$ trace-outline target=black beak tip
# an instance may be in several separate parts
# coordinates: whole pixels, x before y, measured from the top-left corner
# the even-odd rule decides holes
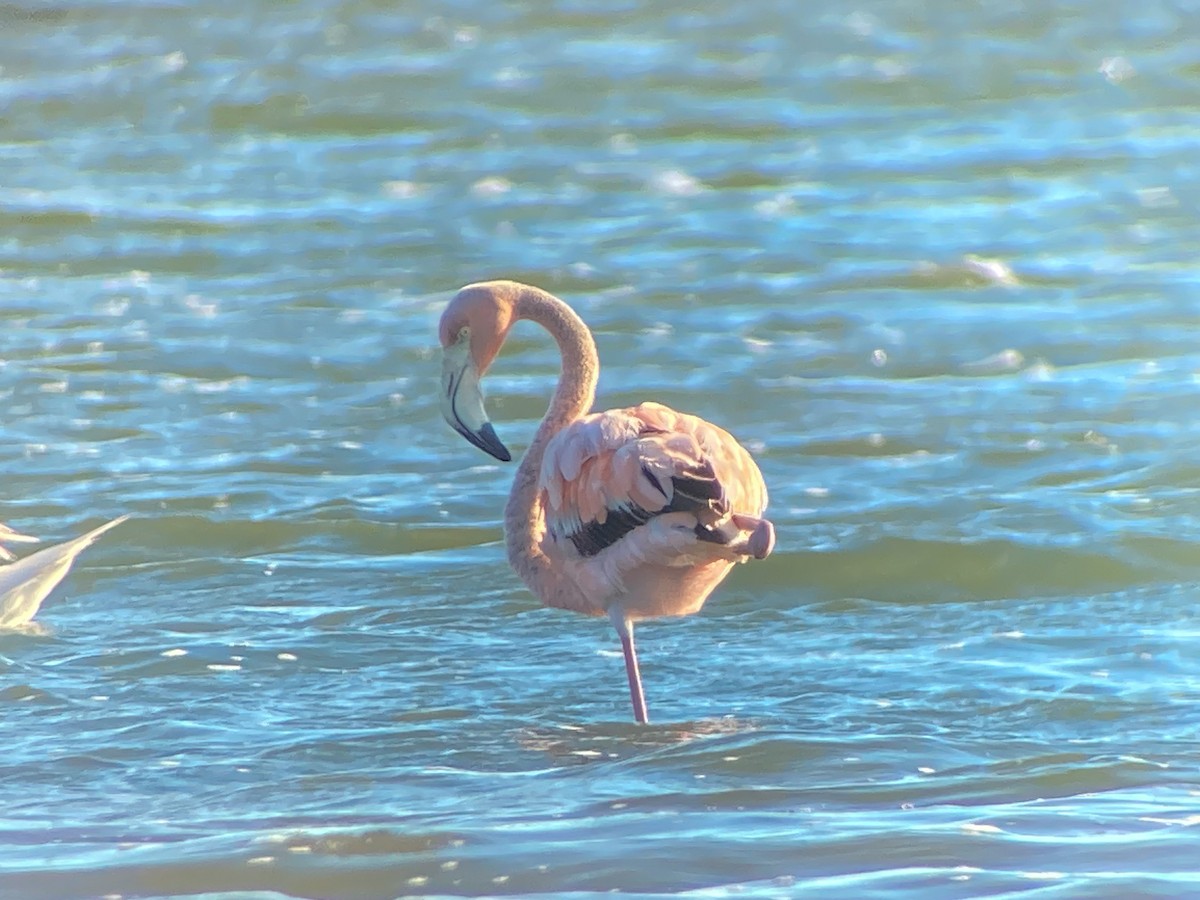
[[[512,461],[511,453],[500,440],[490,422],[485,422],[479,432],[480,444],[481,448],[499,460],[506,462]]]
[[[478,432],[464,426],[457,432],[487,454],[495,457],[501,462],[512,462],[512,455],[496,435],[496,428],[492,427],[491,422],[485,422]]]
[[[450,422],[455,430],[472,445],[499,460],[505,462],[511,461],[512,457],[509,451],[497,436],[493,427],[490,422],[486,422],[476,431],[469,428],[460,421],[456,419]]]

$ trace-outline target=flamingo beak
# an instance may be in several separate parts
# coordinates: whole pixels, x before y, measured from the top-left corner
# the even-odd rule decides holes
[[[441,411],[448,424],[473,445],[502,461],[509,462],[512,458],[510,452],[499,439],[487,416],[477,370],[469,355],[469,350],[465,342],[460,342],[444,349]]]

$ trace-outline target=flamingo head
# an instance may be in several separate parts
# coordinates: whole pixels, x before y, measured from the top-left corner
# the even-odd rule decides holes
[[[444,311],[439,324],[439,336],[443,351],[441,410],[447,422],[470,443],[502,461],[511,461],[511,454],[497,436],[485,410],[481,379],[499,351],[515,318],[516,286],[510,282],[489,282],[469,285],[461,289]]]

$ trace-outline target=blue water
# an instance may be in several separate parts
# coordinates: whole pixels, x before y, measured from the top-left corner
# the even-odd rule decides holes
[[[0,896],[18,898],[523,896],[654,895],[789,897],[1180,897],[1200,892],[1200,616],[1200,447],[1196,3],[861,4],[548,4],[336,2],[165,4],[118,1],[0,6],[0,521],[54,542],[127,512],[135,516],[88,550],[37,618],[45,631],[0,634]],[[606,623],[541,608],[505,565],[500,519],[512,472],[458,439],[438,415],[437,315],[462,283],[516,277],[561,294],[597,332],[603,408],[654,399],[721,423],[757,455],[780,540],[770,560],[738,568],[698,615],[638,629],[651,726],[631,723],[619,645]],[[488,377],[489,405],[502,440],[523,451],[559,373],[553,343],[527,324],[518,328]]]

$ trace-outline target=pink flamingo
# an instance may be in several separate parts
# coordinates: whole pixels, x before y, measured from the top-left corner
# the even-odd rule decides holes
[[[773,523],[761,517],[767,505],[766,485],[749,453],[728,432],[699,418],[654,403],[590,414],[599,372],[597,349],[588,327],[566,303],[541,289],[508,280],[467,285],[458,292],[440,318],[439,335],[444,354],[442,411],[448,423],[472,444],[504,462],[512,459],[486,416],[480,382],[516,321],[526,318],[543,326],[557,341],[562,357],[562,374],[548,409],[517,470],[504,515],[508,562],[543,604],[610,619],[621,640],[634,715],[639,724],[648,720],[633,637],[634,621],[695,613],[735,563],[765,558],[775,545]]]

